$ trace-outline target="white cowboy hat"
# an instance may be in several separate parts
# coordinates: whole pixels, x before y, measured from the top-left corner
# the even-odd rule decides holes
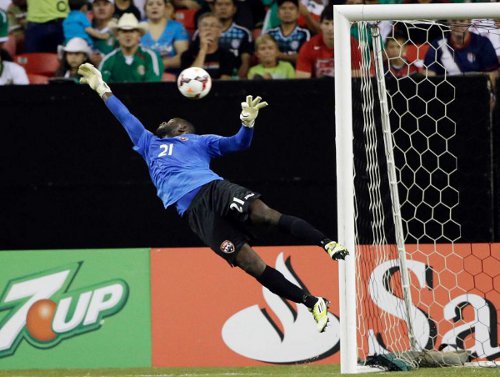
[[[70,39],[66,45],[66,46],[59,45],[57,49],[58,54],[59,58],[63,59],[62,58],[65,52],[81,52],[85,53],[89,58],[92,52],[92,51],[90,47],[86,41],[82,38],[78,37],[73,37],[75,38]]]
[[[131,13],[124,13],[117,22],[113,18],[108,24],[109,29],[115,34],[118,30],[133,30],[135,29],[139,31],[142,36],[148,31],[148,24],[145,22],[138,22],[137,18]]]

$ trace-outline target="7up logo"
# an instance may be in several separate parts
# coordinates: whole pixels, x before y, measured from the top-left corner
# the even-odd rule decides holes
[[[26,276],[10,280],[1,295],[0,302],[0,357],[12,355],[16,350],[23,338],[36,347],[43,348],[53,347],[62,340],[73,336],[95,330],[101,327],[103,318],[115,314],[121,310],[127,301],[129,288],[125,281],[118,279],[103,282],[72,291],[67,291],[83,262],[78,262]]]

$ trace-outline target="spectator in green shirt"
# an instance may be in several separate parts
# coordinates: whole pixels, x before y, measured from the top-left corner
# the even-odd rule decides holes
[[[248,74],[248,79],[291,79],[295,78],[295,68],[288,62],[278,60],[279,50],[278,44],[274,38],[268,34],[265,34],[256,39],[255,45],[256,55],[260,64],[251,67]]]
[[[68,0],[27,0],[27,25],[25,33],[24,48],[24,52],[28,53],[35,52],[56,52],[58,46],[64,42],[64,35],[62,22],[67,16],[69,11]]]
[[[92,26],[101,33],[106,33],[110,34],[110,38],[106,39],[101,39],[93,38],[94,42],[94,49],[98,51],[101,55],[98,59],[92,59],[92,63],[97,66],[101,61],[103,56],[114,50],[117,46],[116,38],[109,31],[108,23],[113,19],[113,15],[115,11],[114,0],[94,0],[92,6],[92,13],[93,17]]]
[[[161,81],[162,75],[164,68],[163,64],[157,53],[150,49],[140,46],[140,38],[147,32],[147,24],[143,22],[139,23],[136,17],[131,13],[126,13],[120,17],[118,23],[111,21],[109,25],[110,30],[115,34],[120,46],[104,57],[99,67],[104,81],[112,83],[123,82],[153,82]]]

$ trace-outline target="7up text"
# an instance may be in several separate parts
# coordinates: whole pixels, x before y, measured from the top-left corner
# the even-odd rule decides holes
[[[0,357],[4,357],[14,354],[20,343],[24,339],[34,346],[40,348],[53,347],[64,339],[98,329],[102,326],[104,318],[114,315],[122,309],[126,303],[129,291],[127,283],[120,278],[98,283],[75,290],[69,290],[70,286],[84,262],[77,262],[23,277],[16,277],[8,282],[0,296]]]

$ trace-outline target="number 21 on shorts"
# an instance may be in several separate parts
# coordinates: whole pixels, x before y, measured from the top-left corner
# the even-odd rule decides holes
[[[249,193],[251,194],[247,194],[244,198],[245,200],[240,199],[236,197],[233,197],[232,203],[230,205],[230,209],[235,210],[236,210],[241,213],[243,213],[243,207],[247,199],[255,195],[254,193]]]
[[[243,205],[246,203],[242,200],[238,198],[234,197],[233,196],[233,200],[231,204],[230,205],[230,209],[235,210],[239,211],[237,212],[243,213]]]

